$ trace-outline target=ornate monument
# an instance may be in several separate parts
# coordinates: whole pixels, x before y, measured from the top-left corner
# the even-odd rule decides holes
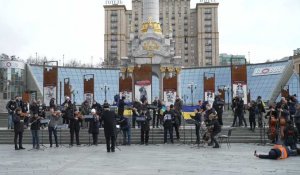
[[[130,37],[129,50],[128,57],[121,58],[120,85],[124,79],[130,77],[132,78],[132,98],[142,100],[146,98],[148,101],[152,101],[152,75],[159,77],[160,98],[165,100],[167,104],[174,101],[176,95],[180,95],[179,81],[178,77],[181,69],[181,57],[174,54],[174,41],[172,37],[171,27],[169,34],[165,36],[162,34],[162,30],[159,21],[159,0],[143,0],[143,23],[141,28],[142,34],[137,38],[134,37],[133,31],[131,32]],[[120,89],[120,93],[124,94],[125,89]]]

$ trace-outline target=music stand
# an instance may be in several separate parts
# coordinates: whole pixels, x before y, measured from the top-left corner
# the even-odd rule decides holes
[[[51,121],[48,119],[44,119],[40,120],[40,122],[41,126],[43,123],[46,127],[49,123]],[[40,147],[41,146],[45,148],[46,148],[48,147],[44,145],[43,142],[43,135],[44,127],[42,127],[41,131],[42,135]]]
[[[83,115],[83,118],[85,122],[89,122],[93,120],[93,115]],[[89,128],[88,130],[89,140],[88,144],[83,145],[86,146],[92,146],[91,141],[91,133],[89,132]]]
[[[57,124],[56,129],[59,129],[60,133],[59,139],[61,140],[59,141],[60,143],[59,142],[60,147],[65,146],[63,147],[67,147],[61,143],[62,139],[61,138],[62,129],[67,129],[68,128],[68,124],[60,124],[62,125],[58,125]]]
[[[115,141],[115,148],[117,148],[120,152],[121,150],[118,146],[118,136],[121,131],[120,125],[116,125],[116,133],[115,138],[116,136]]]

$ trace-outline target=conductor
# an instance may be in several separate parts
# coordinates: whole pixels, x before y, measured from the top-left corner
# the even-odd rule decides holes
[[[104,111],[102,116],[102,120],[104,123],[104,132],[106,140],[107,152],[115,152],[115,148],[116,134],[116,115],[114,112],[110,111],[109,105],[108,103],[104,103],[103,106]]]

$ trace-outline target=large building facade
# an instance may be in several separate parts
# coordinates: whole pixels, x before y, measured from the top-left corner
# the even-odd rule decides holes
[[[181,56],[183,66],[187,67],[198,66],[217,66],[219,63],[219,43],[218,20],[218,3],[212,3],[208,1],[204,3],[197,3],[196,8],[190,9],[190,0],[159,0],[159,16],[154,18],[158,18],[163,35],[170,35],[171,32],[174,40],[175,52],[175,56]],[[119,65],[121,57],[127,57],[131,51],[130,42],[133,38],[139,38],[143,35],[142,26],[145,21],[143,18],[143,7],[144,5],[142,0],[132,0],[132,10],[127,10],[125,5],[104,5],[105,13],[105,25],[104,50],[105,66],[117,67]]]

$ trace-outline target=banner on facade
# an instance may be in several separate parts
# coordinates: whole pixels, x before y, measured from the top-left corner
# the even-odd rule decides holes
[[[147,80],[144,80],[140,81],[136,81],[135,86],[135,98],[141,101],[147,100],[150,104],[151,94],[152,96],[151,91],[151,81]]]
[[[120,95],[119,93],[120,97],[125,97],[125,103],[129,103],[132,102],[132,92],[128,91],[122,91],[121,93],[120,91]]]
[[[171,90],[164,90],[164,95],[163,93],[164,97],[164,100],[166,105],[169,106],[172,104],[174,104],[176,99],[177,92],[175,90],[169,89]]]
[[[50,100],[53,98],[56,98],[57,88],[58,87],[52,86],[48,86],[44,87],[44,102],[47,106],[48,105],[50,104]]]

